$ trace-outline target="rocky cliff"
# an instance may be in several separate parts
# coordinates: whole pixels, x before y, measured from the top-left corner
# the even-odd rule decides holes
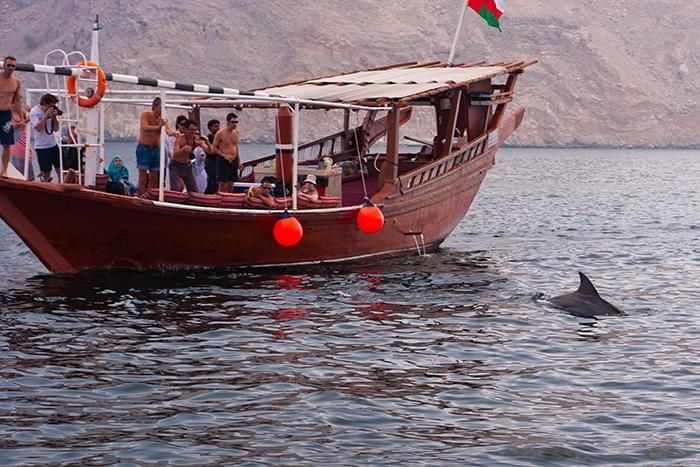
[[[460,0],[320,0],[185,0],[178,2],[107,0],[3,0],[0,5],[0,55],[13,54],[23,63],[42,63],[46,52],[54,48],[89,51],[90,26],[95,14],[100,15],[102,25],[101,60],[107,71],[247,89],[280,82],[407,61],[446,60],[462,4]],[[524,2],[511,1],[502,20],[503,33],[488,27],[474,12],[468,12],[459,43],[456,61],[469,62],[484,59],[494,62],[527,59],[539,59],[520,79],[517,102],[529,108],[524,125],[510,141],[511,145],[568,146],[700,147],[700,2],[676,0],[619,0],[615,1],[531,0]],[[136,122],[133,111],[118,107],[108,122],[113,137],[128,137],[134,134]],[[271,135],[271,118],[244,113],[242,131],[253,140]],[[43,84],[43,76],[24,74],[20,77],[30,85]],[[325,129],[326,119],[316,117],[315,129]]]

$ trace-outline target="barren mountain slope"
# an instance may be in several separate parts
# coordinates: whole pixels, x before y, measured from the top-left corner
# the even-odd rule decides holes
[[[353,0],[229,0],[165,2],[155,1],[1,0],[0,5],[0,54],[15,54],[22,63],[41,63],[50,48],[88,50],[92,17],[99,12],[102,24],[101,61],[108,71],[183,81],[222,85],[244,89],[291,80],[394,63],[446,59],[462,3],[458,0]],[[457,52],[457,61],[539,59],[520,80],[517,101],[530,109],[523,127],[510,142],[523,145],[700,146],[700,1],[648,0],[589,1],[571,0],[511,0],[502,22],[503,34],[488,26],[472,12],[468,12]],[[270,136],[271,118],[255,117],[243,114],[243,131],[252,139]],[[135,126],[134,113],[120,109],[110,123],[114,136],[132,136]],[[23,73],[22,80],[35,85],[43,82],[43,77]],[[318,117],[317,131],[323,130],[326,119]]]

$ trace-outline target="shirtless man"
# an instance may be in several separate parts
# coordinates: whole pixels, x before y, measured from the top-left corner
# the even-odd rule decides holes
[[[21,113],[20,81],[12,75],[16,68],[16,58],[8,56],[4,58],[3,70],[0,74],[0,143],[2,146],[2,160],[0,168],[0,176],[7,177],[7,171],[10,158],[10,149],[14,142],[14,131],[12,125],[12,117],[13,111],[18,114]]]
[[[140,117],[140,130],[138,144],[136,150],[137,168],[139,173],[138,178],[138,194],[141,195],[145,192],[147,188],[153,188],[158,187],[159,183],[160,157],[160,137],[161,129],[166,123],[165,119],[161,117],[161,99],[157,96],[153,101],[151,111],[143,112]]]
[[[169,164],[170,189],[178,191],[180,184],[181,179],[189,193],[197,193],[198,189],[192,165],[192,161],[200,154],[204,154],[210,149],[206,138],[202,137],[199,133],[199,127],[196,121],[190,120],[185,123],[186,131],[184,135],[179,135],[175,143],[175,148],[173,157]]]
[[[238,175],[240,159],[239,154],[239,140],[240,136],[237,127],[239,120],[235,113],[229,113],[226,118],[227,126],[216,133],[212,146],[213,152],[218,156],[216,172],[220,192],[229,193],[232,191],[233,183],[238,180]]]

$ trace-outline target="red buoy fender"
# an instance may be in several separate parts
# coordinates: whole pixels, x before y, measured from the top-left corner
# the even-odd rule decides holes
[[[368,234],[373,234],[378,232],[383,228],[385,221],[382,211],[376,206],[370,203],[363,206],[358,212],[357,219],[357,224],[360,230]]]
[[[292,247],[299,243],[303,237],[303,228],[300,222],[294,217],[286,211],[276,222],[273,229],[273,235],[276,242],[282,246],[287,247]]]

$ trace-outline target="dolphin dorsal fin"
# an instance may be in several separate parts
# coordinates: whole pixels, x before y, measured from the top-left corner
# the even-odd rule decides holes
[[[577,290],[578,293],[599,297],[599,295],[596,289],[592,283],[587,277],[586,275],[579,271],[580,280],[580,284]]]

